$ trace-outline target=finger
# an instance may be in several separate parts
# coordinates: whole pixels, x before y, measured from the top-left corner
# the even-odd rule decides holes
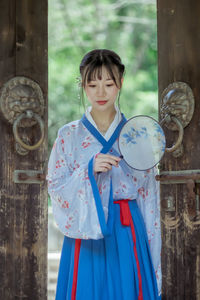
[[[101,163],[100,165],[98,164],[97,163],[94,167],[94,171],[98,173],[103,171],[104,172],[106,172],[112,169],[112,165],[105,163]]]
[[[116,161],[120,161],[121,159],[122,158],[117,156],[106,154],[100,154],[102,153],[98,154],[97,158],[98,157],[99,158],[103,158],[112,159]]]
[[[100,168],[99,169],[97,172],[98,173],[106,172],[110,171],[106,168],[102,168],[104,167]]]
[[[100,164],[101,163],[106,163],[116,166],[118,166],[119,162],[118,160],[114,160],[113,158],[109,157],[99,157],[97,162]]]
[[[102,164],[98,166],[101,167],[106,168],[110,170],[112,169],[112,165],[108,163],[104,162],[102,163],[100,163]]]

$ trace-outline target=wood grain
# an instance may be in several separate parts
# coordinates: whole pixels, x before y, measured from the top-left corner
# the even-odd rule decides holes
[[[161,164],[162,171],[200,169],[200,124],[199,120],[200,112],[200,54],[200,17],[200,2],[188,0],[157,0],[158,34],[158,66],[159,100],[164,89],[172,82],[181,81],[185,82],[192,88],[195,99],[195,110],[194,115],[190,123],[184,130],[184,138],[183,142],[184,152],[183,156],[179,158],[175,158],[170,154],[166,154]],[[200,216],[198,210],[195,217],[191,218],[188,213],[188,204],[190,201],[186,185],[182,184],[175,185],[161,185],[161,203],[165,202],[171,197],[175,203],[175,207],[174,211],[167,212],[163,205],[161,210],[162,226],[162,260],[163,282],[163,299],[190,300],[200,300],[200,286],[197,279],[200,277],[199,256],[200,237],[199,233],[200,227]],[[172,145],[175,141],[177,137],[177,133],[165,130],[168,145]],[[199,184],[196,184],[195,191],[199,196]]]
[[[0,87],[11,78],[18,76],[26,76],[36,81],[40,86],[43,92],[45,100],[45,113],[43,117],[45,124],[45,140],[42,146],[37,150],[30,152],[25,156],[21,156],[15,152],[15,144],[12,131],[12,127],[1,116],[0,121],[1,134],[0,151],[1,155],[0,176],[0,275],[1,280],[0,289],[0,299],[12,300],[15,299],[47,299],[47,189],[45,180],[42,185],[34,184],[15,184],[13,181],[13,171],[17,169],[24,170],[42,170],[46,174],[47,152],[47,92],[48,88],[47,83],[48,79],[47,48],[47,0],[23,0],[19,1],[9,0],[1,0],[0,5]],[[38,129],[36,125],[27,130],[33,144],[38,140]]]

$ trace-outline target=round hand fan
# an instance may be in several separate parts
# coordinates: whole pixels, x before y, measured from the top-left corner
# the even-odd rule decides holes
[[[121,155],[127,164],[131,167],[138,170],[146,170],[152,168],[160,161],[163,156],[165,151],[166,143],[165,136],[163,130],[157,121],[148,116],[140,115],[131,118],[125,123],[120,132],[118,142],[119,148]]]

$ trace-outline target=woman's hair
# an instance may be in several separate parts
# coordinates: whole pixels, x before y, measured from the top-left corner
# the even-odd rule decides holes
[[[105,49],[96,49],[87,53],[83,58],[80,65],[81,83],[81,99],[84,106],[84,97],[83,88],[85,88],[86,84],[92,80],[97,79],[95,78],[101,79],[102,71],[102,66],[103,66],[107,69],[108,73],[119,89],[121,89],[121,80],[123,76],[125,71],[125,67],[121,61],[121,58],[113,51]],[[118,101],[118,106],[119,104],[119,98],[120,94],[119,92]]]

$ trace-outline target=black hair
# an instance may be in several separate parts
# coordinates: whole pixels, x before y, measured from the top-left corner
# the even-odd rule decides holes
[[[84,97],[83,88],[85,88],[86,84],[92,80],[97,79],[95,78],[101,79],[102,71],[102,66],[105,66],[108,72],[108,73],[116,85],[120,90],[121,86],[121,79],[123,78],[125,70],[125,67],[122,62],[121,59],[118,54],[117,54],[113,51],[106,49],[96,49],[87,53],[83,58],[80,64],[81,84],[81,99],[84,106]],[[119,96],[118,98],[118,106],[119,104]],[[120,97],[120,93],[119,91],[119,95]]]

